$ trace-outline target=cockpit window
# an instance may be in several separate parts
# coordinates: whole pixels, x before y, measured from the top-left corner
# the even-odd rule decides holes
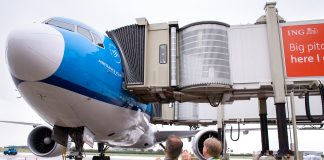
[[[88,30],[83,28],[79,26],[78,25],[77,30],[80,34],[84,36],[92,42],[93,41],[92,38],[91,34]]]
[[[74,32],[77,32],[86,38],[95,45],[99,46],[103,48],[104,48],[103,39],[104,37],[99,34],[96,31],[89,27],[81,23],[79,23],[75,21],[67,19],[66,20],[61,18],[51,18],[47,20],[43,22],[43,23],[57,27]]]
[[[104,48],[103,41],[102,40],[97,34],[93,33],[92,34],[94,38],[95,44],[103,48]]]
[[[67,23],[65,22],[59,21],[52,19],[44,23],[47,24],[61,28],[74,32],[75,28],[76,27],[72,24]]]

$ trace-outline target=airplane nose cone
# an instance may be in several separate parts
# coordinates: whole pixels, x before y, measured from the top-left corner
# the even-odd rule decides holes
[[[33,25],[18,29],[15,30],[9,34],[7,42],[7,49],[6,54],[7,60],[11,74],[17,78],[22,80],[29,81],[35,81],[44,79],[52,75],[57,70],[61,63],[63,58],[65,45],[63,37],[61,33],[52,27],[44,24],[33,24]]]

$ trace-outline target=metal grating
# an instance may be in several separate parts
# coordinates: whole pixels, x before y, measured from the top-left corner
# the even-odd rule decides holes
[[[145,36],[145,26],[139,25],[128,25],[130,26],[126,26],[107,32],[109,31],[106,32],[109,37],[115,42],[120,52],[123,63],[124,72],[126,76],[125,78],[127,83],[128,84],[135,85],[139,85],[144,84],[144,68]]]

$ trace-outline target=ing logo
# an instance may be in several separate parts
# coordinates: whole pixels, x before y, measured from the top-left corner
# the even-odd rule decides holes
[[[298,36],[311,35],[315,35],[319,33],[317,28],[312,28],[308,27],[310,28],[300,29],[296,29],[288,30],[287,32],[289,37],[294,36]]]
[[[309,35],[313,35],[318,34],[318,29],[316,28],[307,28],[306,30],[306,34]]]

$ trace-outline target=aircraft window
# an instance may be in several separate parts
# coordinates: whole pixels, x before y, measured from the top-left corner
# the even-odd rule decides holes
[[[47,24],[61,28],[71,31],[73,31],[74,33],[75,27],[73,24],[66,23],[61,21],[57,21],[57,20],[52,19],[46,22],[46,24]]]
[[[92,33],[92,34],[94,38],[95,44],[103,48],[104,48],[103,42],[101,38],[96,34]]]
[[[88,39],[92,42],[92,38],[91,34],[88,30],[78,26],[77,29],[77,31]]]

